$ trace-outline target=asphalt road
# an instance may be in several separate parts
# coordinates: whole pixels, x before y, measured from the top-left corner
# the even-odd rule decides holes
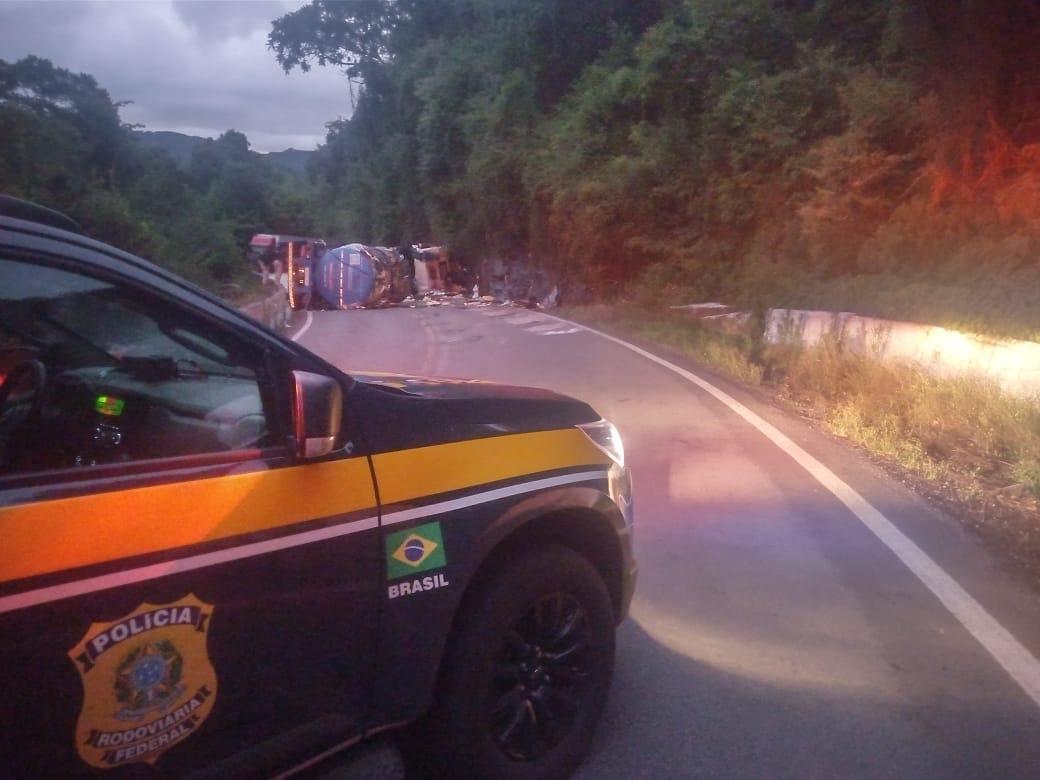
[[[424,308],[312,313],[299,341],[343,369],[425,374],[545,386],[586,400],[621,429],[636,489],[636,550],[642,571],[631,617],[620,629],[617,671],[610,704],[581,778],[790,777],[1039,778],[1040,763],[1040,593],[949,518],[937,513],[847,445],[772,407],[761,398],[695,366],[686,366],[710,388],[592,332],[520,308],[439,306]]]

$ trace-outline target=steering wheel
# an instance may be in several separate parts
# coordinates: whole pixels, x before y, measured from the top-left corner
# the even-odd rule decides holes
[[[7,429],[7,422],[10,415],[20,416],[19,424],[29,417],[38,414],[43,400],[43,390],[47,381],[47,368],[40,360],[29,358],[17,363],[7,374],[0,386],[0,431]]]
[[[41,361],[33,358],[26,358],[15,364],[6,374],[0,387],[0,467],[10,458],[9,443],[25,423],[39,417],[44,399],[44,391],[47,381],[47,369]]]

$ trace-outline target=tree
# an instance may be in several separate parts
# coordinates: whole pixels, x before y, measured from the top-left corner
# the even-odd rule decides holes
[[[264,159],[250,151],[247,137],[233,129],[199,146],[187,171],[181,170],[167,153],[143,147],[119,118],[119,107],[91,76],[70,73],[45,60],[30,57],[13,64],[0,63],[0,191],[33,200],[69,213],[90,235],[153,260],[206,285],[216,286],[248,273],[242,257],[248,237],[277,223],[289,232],[299,232],[292,222],[311,210],[299,200],[312,192],[291,174],[273,170]],[[285,208],[286,216],[279,221],[276,208]]]

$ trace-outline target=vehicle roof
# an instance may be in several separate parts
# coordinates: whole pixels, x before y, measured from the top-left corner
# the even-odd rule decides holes
[[[0,193],[0,217],[5,216],[59,228],[72,232],[81,232],[80,225],[66,215],[53,209],[25,200]]]

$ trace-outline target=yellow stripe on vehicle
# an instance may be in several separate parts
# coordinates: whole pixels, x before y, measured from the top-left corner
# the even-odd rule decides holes
[[[391,452],[373,456],[381,503],[388,505],[521,476],[574,467],[608,465],[612,462],[577,428],[518,434]]]
[[[375,507],[368,462],[357,458],[115,491],[11,506],[0,509],[0,582],[271,529],[281,526]]]
[[[367,460],[356,458],[29,503],[0,508],[0,582],[13,580],[275,529],[282,526],[376,508]],[[608,459],[577,429],[511,435],[417,448],[373,456],[383,504],[392,504],[465,489],[522,476],[573,467],[610,464]]]

